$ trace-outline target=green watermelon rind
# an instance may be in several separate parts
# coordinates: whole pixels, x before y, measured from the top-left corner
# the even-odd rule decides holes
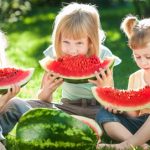
[[[64,79],[65,82],[78,84],[83,83],[88,83],[89,78],[91,80],[96,80],[95,74],[92,74],[88,76],[74,77],[68,76],[70,77],[64,76],[60,74],[59,76]],[[48,56],[43,59],[39,61],[39,62],[41,66],[45,71],[49,72],[49,71],[46,67],[47,60],[48,61],[53,61],[53,59]],[[111,61],[110,62],[105,68],[107,69],[109,67],[110,69],[114,69],[113,68],[115,62],[115,58],[111,57],[107,58]],[[101,73],[100,71],[99,74]]]
[[[20,81],[21,82],[16,83],[16,85],[18,85],[22,87],[26,85],[30,80],[33,75],[34,71],[34,68],[29,68],[27,69],[22,69],[25,71],[29,71],[30,73],[25,79]],[[11,85],[7,85],[9,86],[1,86],[0,89],[0,94],[6,94],[9,88],[11,88]]]
[[[20,119],[17,125],[16,130],[16,134],[14,137],[10,136],[8,136],[8,138],[12,138],[12,140],[8,140],[8,146],[9,144],[11,148],[11,144],[16,146],[12,146],[15,150],[26,150],[24,149],[32,150],[36,150],[38,147],[38,150],[54,149],[57,150],[61,149],[76,150],[87,149],[91,150],[95,150],[98,139],[96,133],[86,124],[85,124],[80,120],[75,119],[75,118],[68,114],[60,110],[52,109],[41,108],[37,108],[29,111],[24,114]],[[43,129],[38,130],[39,133],[40,131],[40,136],[37,136],[34,140],[34,136],[35,137],[33,133],[36,132],[37,134],[37,128],[36,128],[39,124],[35,123],[37,122],[41,120],[41,118],[44,122],[44,124],[42,124]],[[45,128],[50,129],[49,133],[45,132],[46,135],[42,136],[41,131]],[[47,117],[51,119],[43,119]],[[63,131],[63,126],[65,126],[65,128]],[[32,133],[28,131],[33,131]],[[60,131],[61,129],[61,132],[57,132]],[[66,139],[63,138],[66,137]],[[51,122],[53,121],[54,123]],[[53,132],[54,134],[51,133]],[[27,135],[30,134],[29,136]],[[33,141],[32,139],[33,136]]]
[[[92,87],[91,90],[92,88],[92,92],[96,100],[103,106],[110,107],[117,110],[122,111],[128,111],[126,112],[130,111],[134,111],[141,110],[146,108],[150,108],[150,100],[148,100],[146,104],[142,105],[144,104],[140,105],[139,103],[139,106],[133,106],[135,107],[131,106],[124,106],[117,104],[112,104],[108,102],[103,99],[101,99],[98,95],[96,91],[97,87]]]
[[[6,139],[7,139],[7,146],[6,148],[10,150],[83,150],[81,149],[86,150],[84,149],[89,150],[95,150],[96,148],[96,143],[95,141],[95,145],[90,143],[91,144],[87,143],[81,143],[65,142],[58,141],[56,142],[51,142],[50,140],[42,141],[39,140],[31,142],[26,142],[19,139],[17,139],[13,136],[12,135],[8,135]]]
[[[82,122],[86,124],[91,128],[92,128],[95,133],[97,134],[97,138],[100,139],[100,138],[103,134],[103,131],[102,130],[96,121],[90,118],[82,116],[76,115],[70,115],[77,119],[82,121]]]

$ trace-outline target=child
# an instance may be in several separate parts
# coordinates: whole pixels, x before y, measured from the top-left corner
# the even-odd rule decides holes
[[[149,128],[150,120],[150,115],[148,118],[142,126],[135,134],[125,141],[119,144],[100,144],[99,147],[109,147],[121,150],[128,149],[132,148],[130,147],[141,146],[142,144],[142,148],[145,149],[149,149],[150,147],[148,145],[144,144],[146,142],[150,140],[150,126]]]
[[[0,140],[1,142],[6,138],[4,138],[3,134],[7,134],[14,126],[20,117],[23,113],[30,109],[30,107],[26,102],[19,100],[15,99],[11,99],[19,93],[20,89],[20,87],[16,85],[12,85],[11,89],[8,89],[8,92],[0,97]],[[6,66],[5,53],[5,49],[7,46],[7,42],[4,33],[3,34],[1,30],[0,32],[0,59],[1,65],[2,67]],[[0,149],[4,150],[5,148],[2,144],[2,143],[0,143]]]
[[[48,47],[48,49],[44,51],[45,56],[49,55],[50,57],[54,57],[58,58],[62,56],[67,55],[75,56],[80,54],[89,56],[94,55],[100,56],[101,59],[104,59],[109,56],[113,56],[109,49],[102,45],[101,43],[104,38],[104,34],[100,28],[100,24],[99,15],[97,10],[94,6],[86,4],[71,3],[63,8],[57,16],[55,22],[55,24],[52,37],[53,37],[53,45]],[[52,94],[63,82],[62,88],[62,94],[61,105],[58,104],[57,107],[71,114],[81,115],[86,117],[95,118],[96,113],[99,107],[95,100],[91,91],[91,87],[93,86],[92,82],[97,83],[97,81],[90,81],[92,83],[78,84],[74,84],[65,82],[64,83],[61,78],[57,79],[58,75],[53,74],[52,78],[51,75],[52,73],[45,73],[42,84],[39,94],[39,99],[48,102],[52,102]],[[112,73],[108,68],[107,71],[107,75],[103,73],[103,80],[99,80],[98,82],[101,82],[101,84],[113,84]],[[120,60],[117,56],[116,59],[115,65],[120,64]],[[110,80],[108,83],[108,77]],[[53,89],[50,88],[53,87]]]
[[[128,42],[129,46],[132,50],[135,61],[140,70],[136,71],[135,73],[131,74],[129,78],[128,89],[132,89],[136,90],[142,88],[147,85],[149,85],[150,87],[150,39],[149,41],[150,35],[150,18],[141,20],[140,21],[134,16],[127,16],[123,21],[121,26],[128,38]],[[102,108],[97,116],[97,121],[101,124],[108,135],[112,138],[116,140],[121,141],[127,140],[126,142],[121,144],[125,149],[125,143],[129,142],[129,145],[126,145],[127,147],[131,144],[135,145],[139,145],[144,143],[145,142],[150,139],[148,124],[150,121],[150,119],[147,120],[148,116],[149,118],[150,109],[145,109],[138,111],[132,112],[128,112],[121,114],[114,114]],[[142,135],[139,139],[137,139],[141,134],[142,133],[146,135]],[[100,148],[103,145],[99,145]],[[140,128],[138,132],[136,131]],[[136,134],[133,136],[131,135]],[[111,108],[108,109],[111,110]],[[115,146],[121,146],[117,145]],[[146,132],[147,129],[147,134]]]

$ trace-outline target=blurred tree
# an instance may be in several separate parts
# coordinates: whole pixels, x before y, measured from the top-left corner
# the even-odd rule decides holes
[[[46,5],[53,6],[60,6],[62,2],[62,0],[30,0],[31,4],[34,6],[42,6]]]
[[[150,17],[150,0],[133,0],[133,4],[135,8],[137,14],[141,17]]]
[[[12,22],[16,21],[24,14],[31,9],[31,6],[29,1],[27,0],[10,0],[12,1],[8,0],[0,0],[0,18],[1,22],[6,21],[6,20]]]
[[[101,4],[101,7],[111,7],[112,5],[112,0],[95,0],[95,2],[99,7]]]

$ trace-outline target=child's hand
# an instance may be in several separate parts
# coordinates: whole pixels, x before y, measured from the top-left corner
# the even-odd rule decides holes
[[[106,70],[101,70],[100,73],[101,71],[100,75],[97,71],[95,74],[97,80],[89,80],[89,82],[95,84],[96,86],[103,87],[109,86],[110,87],[111,86],[112,88],[114,84],[113,80],[113,76],[112,69],[111,71],[108,67]]]
[[[58,76],[60,75],[50,72],[49,73],[45,73],[43,78],[42,85],[41,89],[38,96],[39,99],[42,100],[49,102],[53,101],[52,100],[52,95],[55,90],[63,83],[63,79]]]
[[[120,111],[111,107],[104,107],[106,110],[114,114],[122,114],[123,112],[124,111]]]
[[[7,104],[7,102],[18,94],[20,90],[20,86],[16,85],[12,85],[10,89],[9,88],[6,94],[5,94],[0,97],[0,110],[3,106],[4,107],[5,104]]]

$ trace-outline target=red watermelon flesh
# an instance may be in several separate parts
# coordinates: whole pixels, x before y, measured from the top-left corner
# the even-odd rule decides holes
[[[118,110],[125,111],[129,111],[140,110],[146,108],[150,108],[150,87],[148,86],[147,86],[143,88],[138,90],[121,90],[110,87],[101,88],[99,87],[93,87],[92,90],[93,94],[98,102],[104,106],[109,107],[111,107]]]
[[[105,69],[111,66],[113,66],[114,60],[114,58],[109,58],[103,61],[100,60],[97,56],[93,56],[89,57],[82,55],[78,55],[76,56],[65,56],[60,58],[56,60],[52,59],[48,57],[40,61],[41,66],[47,71],[51,71],[59,74],[60,76],[61,77],[65,79],[70,79],[70,81],[75,80],[81,81],[81,82],[83,81],[82,79],[88,79],[94,77],[95,75],[95,71],[100,71],[100,69]],[[86,82],[88,81],[86,80],[86,81],[84,80]]]
[[[80,120],[91,128],[92,128],[95,133],[96,133],[97,137],[97,138],[99,141],[103,133],[102,129],[100,127],[96,121],[90,118],[82,116],[76,115],[70,115],[73,117],[79,120]]]
[[[24,69],[14,68],[8,67],[6,68],[0,68],[0,94],[2,91],[2,93],[7,89],[11,87],[11,85],[15,84],[21,86],[25,85],[31,78],[33,74],[34,70],[33,68]]]

